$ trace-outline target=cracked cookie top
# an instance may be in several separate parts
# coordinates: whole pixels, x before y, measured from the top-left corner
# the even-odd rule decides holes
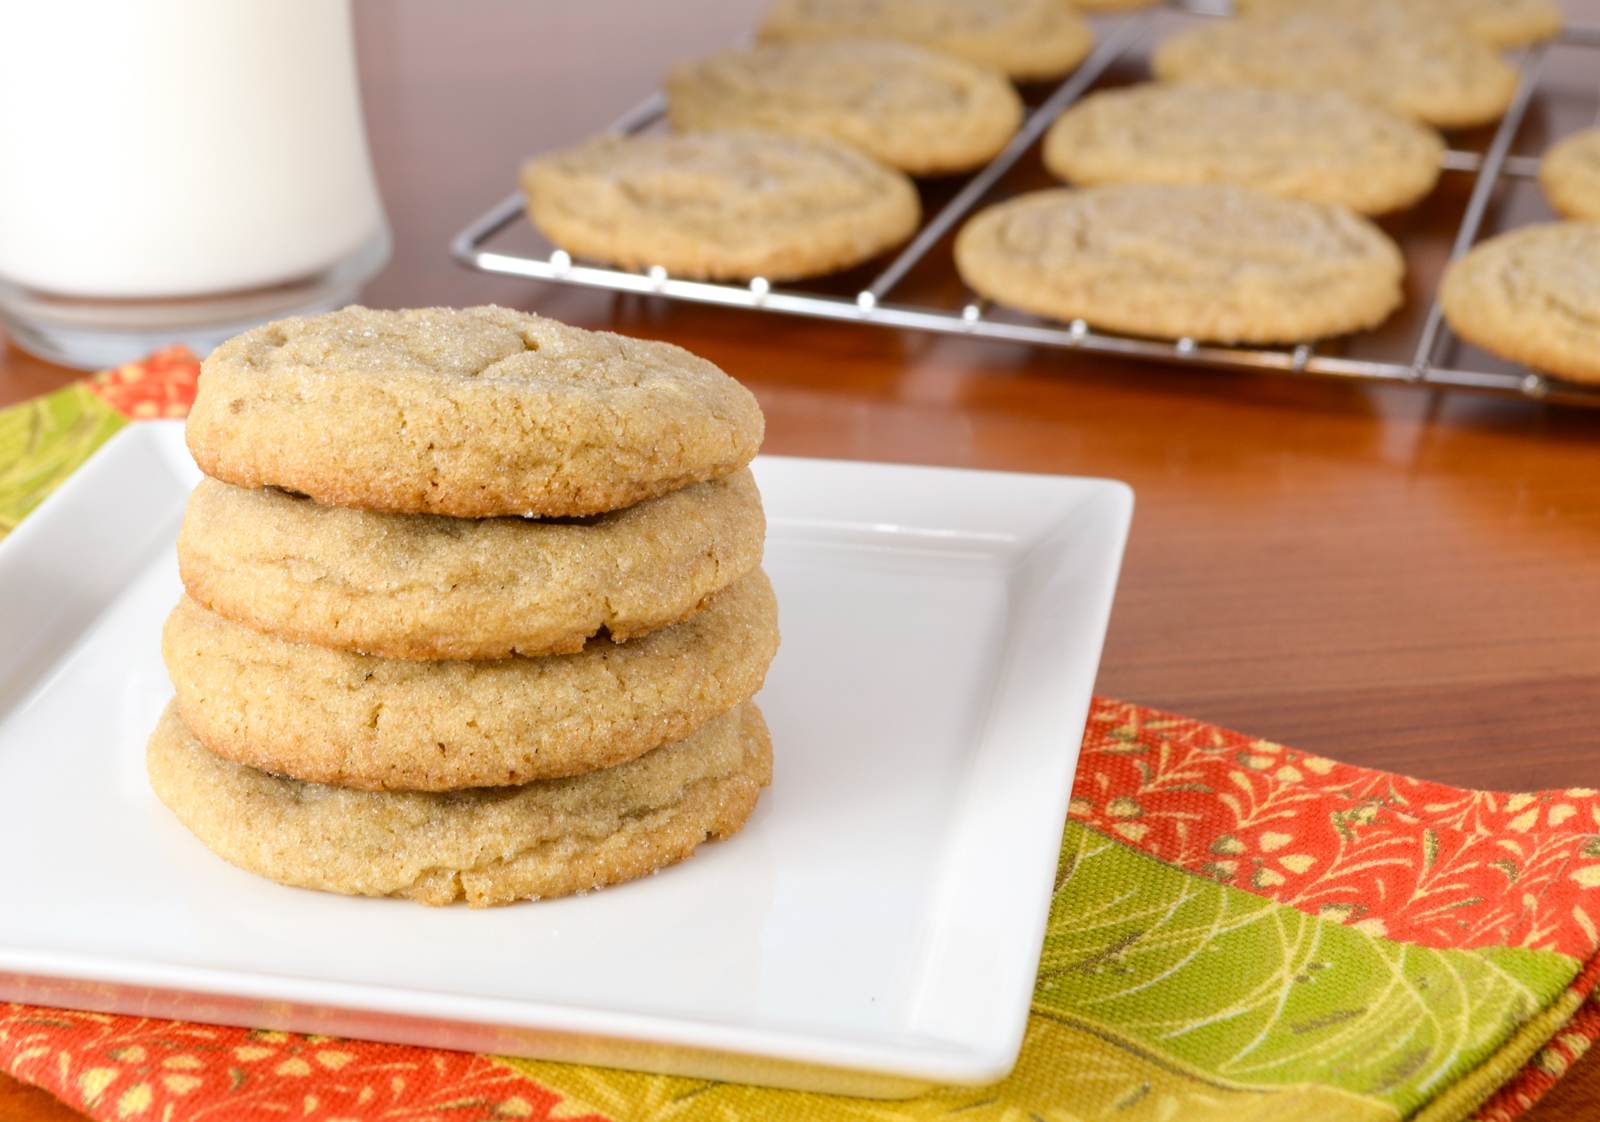
[[[903,42],[862,40],[765,44],[728,50],[674,68],[666,81],[669,120],[676,131],[752,128],[827,138],[849,144],[885,163],[913,175],[939,175],[972,169],[992,159],[1009,141],[1023,118],[1022,102],[1003,74],[955,56]]]
[[[1491,47],[1452,26],[1393,5],[1332,12],[1318,6],[1252,18],[1209,21],[1163,40],[1151,56],[1151,68],[1158,80],[1182,83],[1309,90],[1334,89],[1443,129],[1484,125],[1499,119],[1510,104],[1517,84],[1516,71]]]
[[[744,469],[722,479],[697,484],[622,510],[579,520],[473,519],[381,513],[321,505],[270,488],[244,489],[205,479],[192,493],[178,539],[179,572],[192,599],[216,613],[288,640],[400,659],[492,659],[578,650],[602,628],[619,641],[678,622],[760,563],[766,523],[752,473]]]
[[[759,31],[760,40],[772,42],[873,39],[893,39],[915,43],[1001,70],[1013,78],[1026,81],[1058,78],[1074,68],[1089,52],[1095,40],[1091,26],[1071,5],[1060,0],[779,0],[769,10]]]
[[[715,365],[673,345],[576,328],[532,314],[491,306],[463,309],[372,310],[360,307],[266,324],[225,342],[205,361],[187,431],[189,447],[201,469],[215,478],[246,487],[275,486],[305,494],[321,503],[383,511],[457,516],[583,516],[621,508],[698,482],[726,476],[753,459],[763,434],[763,419],[752,395]]]
[[[518,784],[612,767],[686,735],[749,698],[759,689],[778,644],[777,605],[768,579],[758,570],[738,579],[687,621],[620,643],[600,635],[574,654],[479,661],[421,661],[375,658],[282,639],[208,611],[185,596],[166,621],[162,648],[184,724],[207,749],[237,763],[296,779],[373,790],[441,790]]]
[[[1600,223],[1558,222],[1523,227],[1486,240],[1448,267],[1439,292],[1443,313],[1457,333],[1471,342],[1501,356],[1576,381],[1600,384]]]
[[[1377,226],[1345,209],[1222,184],[1124,184],[1072,190],[1048,190],[1021,195],[979,212],[959,233],[954,250],[959,273],[974,290],[1004,305],[1062,320],[1082,319],[1096,328],[1164,338],[1188,337],[1231,343],[1288,343],[1363,329],[1380,323],[1400,304],[1404,264],[1398,248]]]
[[[1096,92],[1068,109],[1049,130],[1042,147],[1045,166],[1058,177],[1079,186],[1121,183],[1230,183],[1288,197],[1346,206],[1365,214],[1383,213],[1413,204],[1434,188],[1445,147],[1440,135],[1425,125],[1335,90],[1305,90],[1150,83]]]
[[[825,274],[858,265],[910,237],[920,218],[920,200],[911,179],[850,146],[830,139],[742,128],[666,135],[604,136],[530,160],[521,171],[521,184],[532,223],[552,242],[578,257],[641,271],[658,266],[677,277],[788,280]]]

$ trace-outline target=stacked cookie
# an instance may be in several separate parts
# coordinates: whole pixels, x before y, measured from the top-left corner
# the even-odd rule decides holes
[[[279,882],[337,892],[485,905],[579,892],[645,875],[741,828],[770,776],[770,743],[753,697],[777,648],[776,603],[760,565],[766,523],[748,463],[762,439],[762,417],[751,395],[716,367],[676,347],[572,328],[537,316],[493,308],[388,312],[358,308],[263,326],[225,343],[206,361],[187,433],[191,451],[207,477],[193,493],[178,542],[185,595],[166,623],[163,651],[177,694],[148,745],[149,774],[157,794],[202,842],[229,861]]]

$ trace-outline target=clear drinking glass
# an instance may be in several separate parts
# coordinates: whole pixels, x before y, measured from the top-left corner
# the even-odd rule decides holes
[[[0,40],[8,45],[0,76],[0,318],[19,345],[53,361],[85,368],[113,365],[175,341],[202,352],[254,322],[347,304],[389,256],[389,233],[371,167],[359,100],[349,0],[53,0],[0,5]]]

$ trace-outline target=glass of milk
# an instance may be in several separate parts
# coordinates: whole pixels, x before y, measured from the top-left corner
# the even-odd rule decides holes
[[[202,355],[227,336],[263,320],[347,304],[389,255],[389,234],[367,151],[355,66],[349,0],[53,0],[0,5],[0,40],[8,45],[0,72],[0,319],[17,343],[41,357],[84,368],[114,365],[170,343],[185,342]]]

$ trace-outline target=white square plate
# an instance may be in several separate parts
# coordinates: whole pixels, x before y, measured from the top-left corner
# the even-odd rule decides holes
[[[479,911],[335,896],[277,886],[222,863],[185,832],[147,788],[143,743],[171,692],[158,652],[161,623],[180,592],[172,547],[186,495],[197,478],[177,423],[146,423],[125,429],[0,545],[0,837],[5,905],[0,908],[0,999],[335,1034],[863,1094],[906,1094],[930,1082],[985,1082],[1004,1076],[1016,1059],[1029,1004],[1066,806],[1132,507],[1127,486],[1096,480],[773,458],[755,464],[770,519],[767,565],[779,594],[784,642],[760,700],[774,734],[776,778],[744,832],[655,877],[583,897]]]

